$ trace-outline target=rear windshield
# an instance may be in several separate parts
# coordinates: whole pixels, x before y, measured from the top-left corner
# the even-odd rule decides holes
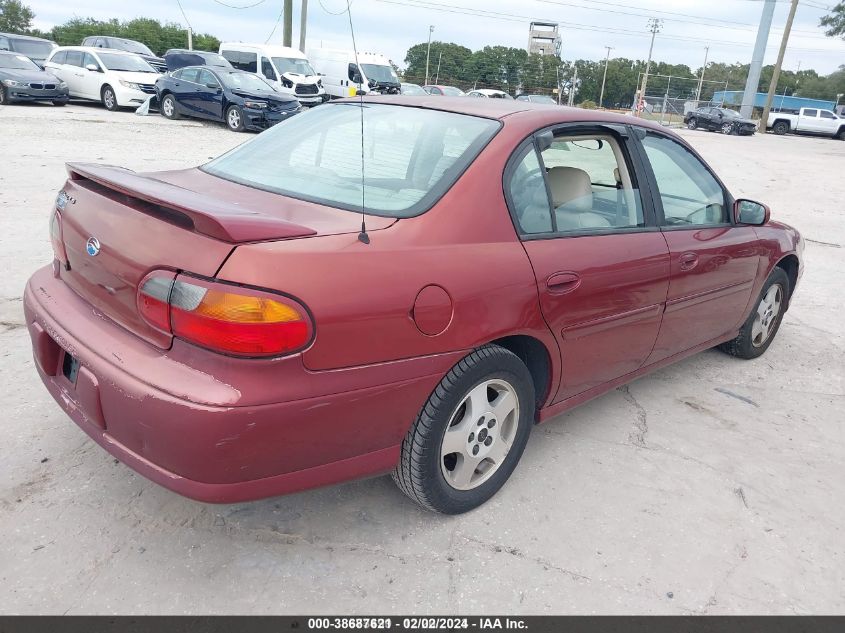
[[[154,56],[151,50],[145,45],[136,41],[111,38],[109,42],[112,48],[143,55]]]
[[[499,129],[498,121],[460,114],[382,104],[337,103],[316,108],[283,122],[208,164],[203,169],[211,174],[249,186],[352,211],[360,211],[363,203],[367,213],[398,218],[414,216],[425,211],[446,192]]]
[[[37,59],[45,59],[52,51],[55,47],[51,42],[45,41],[18,39],[11,39],[11,45],[12,49],[29,57],[33,57]]]

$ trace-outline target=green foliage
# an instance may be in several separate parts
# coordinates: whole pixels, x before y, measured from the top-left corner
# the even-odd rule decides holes
[[[593,110],[591,109],[597,109],[597,105],[595,101],[590,100],[586,100],[576,105],[580,108]]]
[[[28,32],[30,28],[35,15],[31,9],[20,2],[20,0],[0,0],[0,32],[23,33]]]
[[[826,27],[825,34],[831,37],[840,37],[845,40],[845,2],[839,2],[830,9],[830,13],[820,19],[820,26]]]
[[[139,41],[147,45],[153,52],[160,55],[170,48],[187,48],[187,31],[177,23],[161,23],[157,20],[146,18],[138,18],[127,21],[120,21],[116,19],[102,21],[91,18],[74,18],[54,28],[52,32],[52,38],[61,45],[79,45],[85,37],[95,35],[120,37]],[[220,40],[210,34],[193,34],[193,45],[196,50],[218,51]]]

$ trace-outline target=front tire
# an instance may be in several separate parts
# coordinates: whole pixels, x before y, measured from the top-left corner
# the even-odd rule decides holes
[[[161,107],[161,114],[166,118],[173,120],[179,119],[180,115],[177,109],[177,106],[175,98],[172,94],[166,94],[162,100]]]
[[[696,117],[692,117],[688,120],[687,124],[687,128],[691,130],[695,130],[698,126],[698,122]]]
[[[8,105],[10,102],[6,88],[0,84],[0,105]]]
[[[724,123],[721,127],[721,132],[726,135],[731,135],[733,132],[733,125],[730,123]]]
[[[65,100],[61,101],[52,101],[53,106],[60,107],[66,106],[68,102]]]
[[[113,112],[119,108],[115,92],[110,85],[105,85],[102,90],[101,95],[101,99],[103,104],[106,109]]]
[[[230,130],[237,132],[241,132],[245,130],[244,116],[241,108],[236,105],[231,105],[226,112],[226,123]]]
[[[791,289],[789,278],[782,268],[776,266],[764,284],[754,309],[742,327],[737,337],[719,346],[721,350],[728,354],[739,358],[748,359],[756,358],[764,354],[775,337],[781,323],[788,304]]]
[[[524,451],[534,420],[535,396],[532,378],[524,363],[512,352],[496,345],[488,345],[474,351],[452,368],[435,389],[416,418],[402,444],[400,461],[392,475],[395,482],[406,495],[426,509],[447,514],[459,514],[476,508],[493,496],[509,478]]]

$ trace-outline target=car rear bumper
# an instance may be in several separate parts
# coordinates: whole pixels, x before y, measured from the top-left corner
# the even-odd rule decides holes
[[[277,385],[277,402],[241,405],[240,395],[249,385],[238,385],[225,370],[235,361],[218,355],[219,374],[214,376],[216,366],[203,360],[212,355],[196,348],[185,357],[182,349],[158,350],[96,312],[46,267],[34,273],[24,292],[24,307],[38,373],[52,396],[77,425],[109,453],[150,480],[187,497],[208,502],[231,503],[283,494],[390,471],[398,461],[400,444],[416,414],[440,379],[464,352],[327,372],[308,372],[297,355],[267,364],[267,371],[288,373]],[[62,370],[66,354],[80,361],[74,382]],[[193,357],[200,367],[182,361]],[[255,382],[255,374],[247,373],[246,381]]]

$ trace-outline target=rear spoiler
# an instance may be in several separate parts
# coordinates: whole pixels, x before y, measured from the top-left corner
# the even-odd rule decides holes
[[[113,198],[138,210],[219,240],[232,243],[287,239],[317,235],[316,230],[278,218],[260,210],[246,208],[240,205],[223,201],[119,167],[84,163],[66,163],[70,179],[80,186],[95,189],[102,195]]]

